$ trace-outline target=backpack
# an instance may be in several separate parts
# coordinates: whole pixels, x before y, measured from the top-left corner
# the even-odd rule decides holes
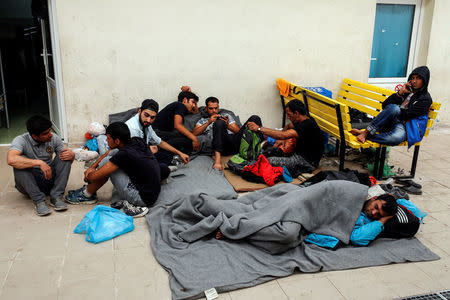
[[[233,155],[227,163],[228,166],[231,171],[241,176],[243,170],[245,166],[252,164],[256,161],[261,153],[261,144],[263,137],[261,133],[256,133],[246,128],[243,131],[238,154]]]
[[[263,140],[262,134],[251,131],[246,127],[243,131],[239,149],[239,156],[248,161],[257,160],[261,152],[261,143]]]

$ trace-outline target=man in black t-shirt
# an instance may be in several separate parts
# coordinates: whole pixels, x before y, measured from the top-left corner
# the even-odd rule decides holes
[[[152,205],[156,201],[161,189],[160,183],[161,179],[159,163],[158,162],[143,139],[138,137],[130,138],[130,131],[127,125],[121,122],[116,122],[109,125],[106,130],[107,141],[110,150],[100,157],[89,169],[85,171],[85,181],[89,183],[86,190],[93,194],[107,182],[109,176],[114,172],[123,171],[127,175],[126,182],[122,182],[124,177],[122,175],[120,182],[112,182],[119,192],[122,200],[120,204],[115,204],[115,208],[121,208],[128,215],[135,217],[140,217],[145,215],[148,211],[147,207]],[[118,152],[104,165],[97,169],[98,166],[102,159],[108,155],[109,151],[117,148]],[[83,189],[68,192],[73,194],[85,191],[84,187]]]
[[[189,154],[192,150],[197,151],[200,145],[195,135],[194,135],[183,125],[184,115],[195,110],[197,106],[198,98],[195,94],[187,90],[183,90],[178,96],[178,101],[169,104],[159,112],[152,126],[157,135],[174,147],[185,153]]]
[[[247,126],[250,130],[264,134],[278,140],[286,140],[292,138],[296,139],[295,153],[302,157],[313,166],[317,167],[323,154],[324,146],[323,134],[314,119],[306,115],[306,110],[304,104],[299,100],[296,99],[289,102],[286,106],[286,113],[287,117],[291,122],[282,129],[284,130],[275,130],[259,126],[253,122],[249,122]]]

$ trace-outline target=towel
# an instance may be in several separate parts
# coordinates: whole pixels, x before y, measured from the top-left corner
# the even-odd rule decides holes
[[[277,87],[279,90],[281,95],[285,97],[289,96],[290,88],[290,83],[287,81],[281,78],[276,79]]]

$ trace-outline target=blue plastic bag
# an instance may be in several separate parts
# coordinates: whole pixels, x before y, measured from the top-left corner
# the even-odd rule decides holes
[[[131,231],[134,229],[133,218],[127,215],[121,211],[104,205],[98,205],[84,216],[84,217],[75,229],[73,233],[82,233],[86,232],[86,241],[94,243],[99,243],[113,238],[120,235]]]

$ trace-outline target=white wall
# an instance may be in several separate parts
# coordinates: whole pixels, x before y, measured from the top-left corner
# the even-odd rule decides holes
[[[427,64],[430,69],[431,76],[429,88],[429,91],[434,101],[436,101],[442,104],[439,114],[440,123],[450,123],[450,111],[448,107],[450,104],[450,25],[450,1],[446,0],[435,0],[435,4],[428,51],[428,57]]]
[[[191,85],[200,98],[202,104],[206,97],[213,95],[221,99],[221,106],[234,110],[244,120],[254,113],[261,115],[265,126],[278,128],[281,124],[281,105],[275,83],[276,78],[281,77],[301,85],[322,86],[333,90],[335,94],[344,76],[363,81],[368,78],[375,9],[375,0],[320,0],[316,1],[298,0],[274,1],[270,0],[222,1],[201,0],[195,1],[171,0],[167,1],[137,0],[130,1],[114,0],[80,0],[76,1],[57,1],[57,14],[60,40],[69,142],[82,141],[86,126],[93,121],[107,122],[107,114],[138,106],[144,98],[153,98],[159,102],[161,107],[175,100],[181,85]]]

